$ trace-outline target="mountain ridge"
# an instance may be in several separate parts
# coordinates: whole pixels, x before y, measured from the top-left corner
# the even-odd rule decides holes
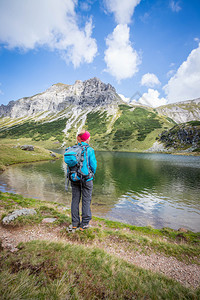
[[[179,124],[184,123],[191,121],[195,121],[200,120],[200,98],[197,98],[197,99],[182,101],[161,106],[157,107],[156,110],[161,114],[172,119],[177,123]]]
[[[84,81],[77,80],[74,85],[69,85],[61,83],[54,84],[42,93],[37,94],[30,97],[25,97],[15,101],[11,101],[7,106],[3,105],[0,106],[0,138],[17,139],[24,137],[28,138],[36,142],[49,140],[53,144],[58,142],[59,146],[67,144],[72,144],[76,142],[75,138],[78,131],[82,128],[88,129],[91,133],[93,137],[93,145],[98,149],[129,151],[140,151],[149,149],[155,142],[159,134],[171,128],[182,119],[187,121],[195,118],[200,121],[199,103],[200,99],[184,102],[175,106],[166,105],[158,108],[154,108],[143,105],[126,103],[120,97],[112,85],[101,82],[98,78],[95,77]]]
[[[108,84],[101,82],[98,78],[94,77],[94,78],[84,81],[77,80],[74,85],[68,85],[60,83],[55,84],[50,87],[44,92],[35,95],[30,97],[24,97],[15,101],[11,101],[8,105],[0,105],[0,117],[20,118],[25,114],[29,116],[34,115],[43,111],[47,111],[55,113],[61,111],[71,104],[79,106],[93,106],[91,107],[100,106],[105,106],[122,102],[122,101],[118,94],[116,93],[115,88]]]
[[[95,77],[84,81],[78,80],[72,85],[61,83],[54,84],[45,91],[29,97],[24,97],[15,101],[11,101],[6,105],[0,105],[0,117],[20,118],[25,116],[25,115],[30,117],[39,113],[45,112],[54,113],[59,112],[65,109],[70,105],[74,105],[84,107],[90,107],[105,106],[123,104],[123,103],[134,107],[146,107],[152,110],[152,107],[143,105],[138,103],[126,103],[117,93],[115,89],[112,85],[103,83],[97,78]],[[200,119],[200,98],[183,101],[157,107],[155,110],[160,114],[170,118],[177,123],[182,123]]]

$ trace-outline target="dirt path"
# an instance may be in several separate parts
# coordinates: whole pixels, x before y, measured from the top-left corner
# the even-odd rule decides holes
[[[117,256],[133,264],[146,269],[150,270],[154,272],[158,272],[163,274],[170,278],[172,278],[179,282],[183,285],[187,287],[193,288],[197,288],[200,284],[200,266],[195,264],[187,264],[183,263],[172,257],[166,257],[163,255],[153,253],[150,255],[146,255],[137,251],[133,250],[127,250],[126,245],[122,244],[124,243],[117,244],[111,241],[107,242],[97,242],[90,245],[85,245],[85,247],[98,247],[103,249],[109,253],[113,255]],[[8,249],[13,252],[17,250],[16,246],[21,242],[27,242],[33,240],[43,240],[53,242],[60,242],[73,244],[77,243],[71,241],[66,238],[62,237],[60,232],[61,228],[59,227],[48,228],[47,226],[41,224],[37,226],[26,228],[7,228],[0,226],[0,236],[2,243],[3,248]]]

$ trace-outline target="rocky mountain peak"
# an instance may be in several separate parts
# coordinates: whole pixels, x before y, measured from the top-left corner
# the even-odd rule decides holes
[[[92,106],[90,107],[103,106],[107,106],[112,104],[116,104],[121,101],[120,97],[119,97],[114,88],[110,84],[106,84],[96,77],[84,81],[78,80],[72,85],[69,85],[61,83],[54,84],[44,92],[33,96],[19,99],[19,100],[10,102],[8,105],[0,105],[0,117],[10,116],[11,118],[15,118],[27,116],[31,116],[35,114],[41,113],[45,111],[55,113],[65,109],[70,105],[73,105],[83,107]]]
[[[92,92],[98,93],[101,92],[109,91],[109,90],[115,93],[116,93],[116,91],[114,87],[109,84],[104,84],[106,83],[101,82],[101,80],[95,77],[94,78],[87,80],[83,82],[84,86],[84,91],[85,93]]]
[[[161,106],[156,109],[158,113],[159,113],[174,120],[175,122],[179,124],[195,120],[200,120],[200,98],[195,99],[186,101],[185,101],[174,103],[163,106]]]

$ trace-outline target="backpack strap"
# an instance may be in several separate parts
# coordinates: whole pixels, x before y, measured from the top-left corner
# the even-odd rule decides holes
[[[84,176],[86,175],[84,174],[83,174],[81,170],[83,165],[84,157],[84,153],[86,153],[86,160],[88,172],[88,175],[90,170],[89,167],[88,157],[87,148],[91,147],[88,145],[81,145],[81,146],[83,150],[82,149],[81,160],[79,166],[79,173]]]
[[[89,166],[88,155],[87,148],[91,147],[88,145],[86,147],[86,159],[88,172],[88,176],[90,176],[91,172],[94,180],[94,174],[90,168]]]

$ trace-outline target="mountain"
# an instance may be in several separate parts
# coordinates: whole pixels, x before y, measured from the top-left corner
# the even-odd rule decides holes
[[[170,118],[174,120],[175,122],[179,124],[191,121],[198,120],[200,121],[200,98],[192,100],[181,102],[165,105],[166,106],[161,106],[156,109],[158,112],[158,113]]]
[[[0,106],[0,138],[11,141],[14,139],[26,139],[31,143],[40,143],[48,147],[54,147],[67,145],[71,145],[76,142],[76,134],[83,127],[89,130],[92,136],[91,143],[96,149],[105,150],[142,151],[151,147],[156,141],[159,134],[173,127],[175,123],[172,117],[175,105],[170,107],[161,107],[157,109],[136,104],[127,104],[122,100],[111,85],[103,83],[97,78],[93,78],[82,82],[83,81],[77,80],[74,85],[70,85],[59,83],[53,85],[44,92],[30,97],[26,97],[15,101],[11,101],[7,106],[3,105]]]
[[[192,121],[184,123],[180,124],[177,124],[170,129],[165,131],[160,134],[158,139],[165,147],[165,149],[173,149],[185,152],[200,152],[200,121]]]
[[[79,80],[76,81],[74,85],[70,85],[59,83],[52,86],[44,92],[31,97],[27,97],[20,99],[16,101],[11,101],[7,106],[3,105],[0,106],[0,117],[20,118],[21,117],[28,116],[29,117],[35,115],[37,120],[37,114],[40,114],[40,118],[42,117],[41,112],[46,116],[51,114],[55,114],[64,110],[71,105],[80,107],[85,108],[90,107],[94,108],[98,106],[106,106],[122,102],[121,98],[119,97],[114,88],[109,84],[102,83],[99,79],[93,78],[83,82]]]

